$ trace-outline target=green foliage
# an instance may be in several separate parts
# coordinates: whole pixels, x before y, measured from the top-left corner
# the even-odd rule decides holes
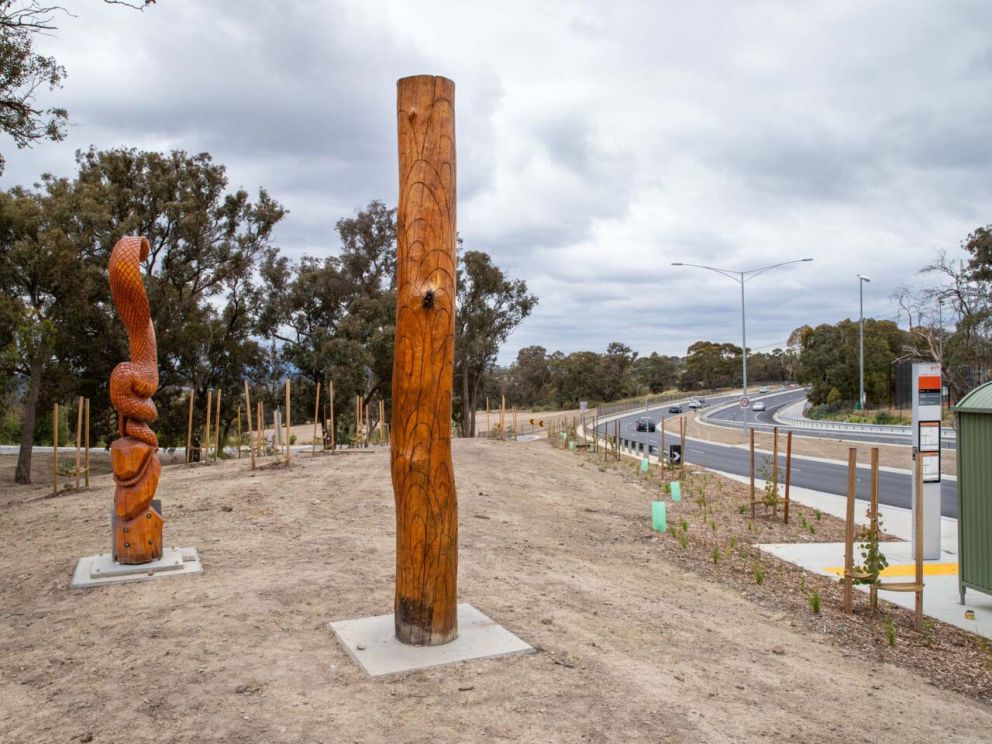
[[[765,577],[765,569],[760,561],[756,561],[753,568],[753,575],[756,585],[762,585]]]
[[[844,401],[852,402],[857,399],[859,387],[859,322],[844,319],[835,325],[823,324],[816,327],[804,326],[795,330],[790,336],[789,345],[797,353],[796,380],[810,388],[809,399],[813,405],[839,406]],[[904,353],[904,349],[912,340],[908,332],[899,328],[895,322],[866,319],[864,326],[865,387],[868,400],[874,402],[888,401],[890,366],[893,361]]]
[[[721,558],[720,550],[718,546],[714,545],[711,552],[711,559],[714,564],[718,564]]]
[[[821,608],[821,598],[818,589],[814,588],[809,595],[808,599],[811,611],[815,614],[820,614]]]
[[[882,515],[878,513],[874,529],[870,524],[870,507],[867,513],[869,524],[859,529],[858,538],[860,542],[859,549],[861,556],[861,564],[854,567],[855,572],[869,574],[869,578],[855,578],[853,583],[860,584],[873,585],[879,582],[881,572],[889,565],[886,557],[880,549],[880,534],[882,530]]]
[[[891,618],[889,618],[886,623],[885,628],[886,639],[890,647],[895,647],[897,636],[895,627]]]
[[[478,393],[485,374],[495,363],[500,346],[514,329],[533,311],[538,301],[536,296],[529,294],[525,280],[510,280],[485,252],[467,251],[461,254],[457,276],[457,309],[455,323],[455,345],[456,415],[460,418],[464,435],[475,436],[475,412],[478,407]]]
[[[9,1],[0,3],[0,100],[0,130],[11,137],[18,148],[23,148],[44,140],[57,141],[64,139],[68,115],[65,109],[56,107],[45,109],[38,107],[37,96],[41,91],[61,88],[66,71],[55,58],[36,53],[33,46],[34,38],[37,34],[47,34],[54,30],[53,22],[56,8],[43,6],[37,3],[14,3]],[[0,155],[0,175],[3,171],[6,160]]]

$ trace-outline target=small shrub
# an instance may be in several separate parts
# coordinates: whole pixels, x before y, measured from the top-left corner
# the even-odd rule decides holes
[[[931,620],[924,619],[921,632],[923,636],[924,643],[928,645],[933,642],[935,631],[935,623]]]
[[[890,617],[887,621],[885,629],[886,638],[890,647],[894,647],[896,644],[896,632],[895,627]]]
[[[757,585],[762,585],[765,577],[765,571],[763,566],[760,561],[756,561],[754,565],[753,572],[753,576],[755,581]]]
[[[737,543],[737,539],[736,536],[732,536],[729,541],[729,550],[732,551],[736,548]]]
[[[296,434],[292,434],[290,437],[290,445],[295,445],[297,440]]]
[[[820,614],[821,606],[821,599],[818,591],[815,587],[809,595],[809,602],[811,610],[815,614]]]
[[[717,526],[715,520],[711,519],[708,523],[714,533],[717,529]]]
[[[688,547],[688,536],[686,532],[680,532],[678,535],[678,541],[681,548],[684,549]]]
[[[688,523],[685,518],[681,518],[680,521],[680,528],[683,533],[685,533],[688,531],[689,527]]]
[[[814,510],[814,515],[816,520],[819,521],[822,519],[822,514],[821,510],[817,509]]]
[[[861,529],[858,536],[861,543],[859,547],[862,560],[861,565],[856,566],[855,570],[859,572],[869,574],[867,579],[855,579],[854,583],[872,585],[878,583],[881,572],[889,565],[886,557],[880,549],[880,542],[879,538],[882,525],[882,518],[880,513],[877,517],[877,527],[873,529],[870,525]],[[870,521],[870,508],[868,515]]]
[[[714,564],[718,564],[720,560],[720,552],[718,546],[714,545],[712,549],[711,556],[712,560]]]
[[[738,508],[738,513],[743,516],[746,512],[748,507],[745,505],[740,505]]]

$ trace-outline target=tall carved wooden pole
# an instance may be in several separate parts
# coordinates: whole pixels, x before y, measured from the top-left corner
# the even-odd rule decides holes
[[[398,119],[400,190],[397,217],[397,311],[392,395],[393,413],[391,460],[397,522],[395,634],[401,642],[417,645],[441,645],[457,638],[457,506],[451,454],[451,423],[454,358],[456,242],[456,186],[453,82],[442,77],[418,76],[398,80]]]
[[[116,488],[112,524],[114,561],[126,564],[142,564],[161,558],[163,519],[153,503],[161,471],[161,465],[157,457],[158,439],[148,425],[157,418],[157,410],[151,399],[158,387],[157,350],[148,301],[141,275],[141,262],[148,256],[149,244],[144,237],[123,237],[114,247],[109,262],[109,280],[114,301],[127,332],[131,361],[118,364],[110,377],[110,398],[118,413],[120,437],[111,445],[111,462]]]

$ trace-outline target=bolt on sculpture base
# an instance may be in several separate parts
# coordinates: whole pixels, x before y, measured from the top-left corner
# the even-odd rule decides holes
[[[161,558],[141,564],[125,564],[115,561],[110,553],[106,553],[82,558],[78,561],[71,583],[72,588],[86,588],[110,584],[149,580],[176,576],[202,573],[203,567],[195,548],[181,548],[169,547],[163,549]]]
[[[457,626],[459,630],[457,638],[443,645],[413,646],[396,639],[393,614],[350,620],[333,622],[328,625],[354,660],[370,675],[374,677],[481,659],[534,652],[534,648],[469,604],[457,604]]]

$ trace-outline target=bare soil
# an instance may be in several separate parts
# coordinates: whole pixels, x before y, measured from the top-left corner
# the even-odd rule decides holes
[[[76,558],[106,550],[112,485],[109,475],[94,476],[92,490],[49,497],[44,483],[28,487],[0,486],[0,647],[0,742],[645,742],[834,741],[967,742],[987,740],[992,721],[986,688],[962,694],[942,687],[944,676],[908,667],[900,657],[904,632],[895,648],[844,644],[821,627],[835,624],[832,614],[807,620],[784,591],[767,596],[710,571],[704,560],[683,550],[675,538],[650,532],[650,502],[660,488],[631,470],[539,443],[457,440],[454,448],[460,507],[460,596],[536,647],[538,653],[373,679],[365,677],[326,627],[333,620],[387,613],[392,607],[394,523],[387,451],[294,457],[292,467],[249,470],[246,459],[196,467],[166,466],[159,491],[165,507],[167,544],[199,548],[204,575],[73,591],[67,587]],[[717,511],[719,540],[729,541],[733,493],[726,491],[728,517]],[[936,629],[932,666],[945,665],[943,626]],[[691,494],[684,504],[695,540],[698,507]],[[768,587],[779,569],[770,565]]]

